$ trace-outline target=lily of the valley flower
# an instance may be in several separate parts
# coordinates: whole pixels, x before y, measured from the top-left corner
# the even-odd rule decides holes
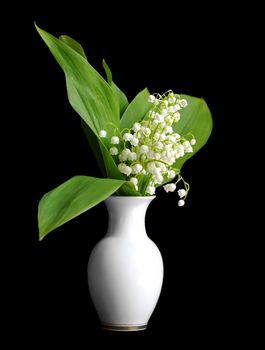
[[[181,199],[178,201],[178,206],[180,207],[185,205],[185,201]]]
[[[134,123],[133,127],[133,131],[136,132],[140,130],[141,128],[141,124],[139,123]]]
[[[110,154],[119,158],[114,158],[118,163],[118,168],[120,172],[128,177],[134,176],[127,180],[132,182],[137,190],[144,191],[143,194],[153,195],[157,187],[165,183],[165,180],[170,180],[175,178],[179,171],[175,165],[176,161],[187,153],[193,152],[193,146],[196,142],[195,138],[190,132],[186,135],[179,135],[177,124],[181,117],[181,110],[187,106],[187,101],[172,92],[170,92],[162,96],[158,95],[150,95],[148,101],[152,103],[152,107],[147,116],[140,121],[134,123],[131,128],[121,131],[121,135],[111,137],[111,144],[119,144],[119,150],[115,147],[110,147]],[[176,184],[171,183],[163,185],[166,192],[172,192],[176,190]],[[187,191],[182,189],[178,191],[180,198],[187,197]],[[182,206],[185,200],[181,199],[178,205]],[[185,185],[185,188],[189,188],[182,177],[181,178]]]
[[[131,141],[133,139],[133,135],[129,133],[125,133],[123,136],[123,139],[126,141]]]
[[[185,197],[186,193],[187,193],[185,189],[179,189],[177,192],[180,198],[181,198]]]
[[[105,138],[107,135],[107,131],[105,130],[100,130],[99,135],[101,138]]]
[[[176,189],[176,185],[173,183],[169,183],[171,184],[167,184],[163,186],[163,187],[166,192],[174,192]]]
[[[156,98],[154,95],[150,95],[148,101],[152,103],[155,102]]]
[[[173,179],[176,175],[175,171],[173,170],[169,170],[167,174],[167,175],[169,179]]]
[[[119,137],[115,136],[114,135],[111,139],[111,144],[119,144]]]
[[[128,176],[131,174],[132,170],[132,168],[128,166],[124,163],[120,163],[118,166],[119,171],[124,174]]]
[[[154,195],[155,194],[155,190],[156,190],[154,186],[148,186],[146,190],[147,193],[151,195]]]
[[[117,155],[119,151],[118,150],[116,147],[111,147],[110,150],[110,154],[113,155]]]
[[[138,184],[137,186],[138,182],[138,179],[134,177],[132,177],[131,179],[130,177],[130,182],[132,182],[135,187],[136,191],[138,191]]]

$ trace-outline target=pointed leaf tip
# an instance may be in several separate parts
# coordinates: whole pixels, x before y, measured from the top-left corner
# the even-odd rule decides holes
[[[78,42],[74,39],[67,35],[61,35],[60,37],[59,35],[59,40],[63,42],[69,46],[69,47],[75,51],[84,58],[87,59],[85,53],[84,49],[83,48],[79,42]]]

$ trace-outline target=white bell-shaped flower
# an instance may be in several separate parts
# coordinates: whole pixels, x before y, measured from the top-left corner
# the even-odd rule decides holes
[[[179,189],[177,192],[180,198],[181,198],[185,197],[186,193],[187,193],[185,189]]]
[[[155,193],[155,187],[153,186],[148,186],[146,190],[147,193],[151,195],[154,195]]]
[[[185,205],[185,201],[181,199],[178,201],[178,206],[180,207]]]
[[[107,135],[107,131],[105,130],[101,130],[99,131],[99,135],[101,138],[105,138]]]
[[[119,137],[118,136],[115,136],[111,137],[111,144],[119,144]]]
[[[173,183],[169,183],[171,184],[167,184],[163,186],[163,187],[166,192],[174,192],[176,189],[176,185]]]
[[[128,176],[131,174],[132,170],[132,168],[128,166],[124,163],[120,163],[118,166],[119,171],[124,174]]]
[[[115,147],[111,147],[110,150],[110,154],[113,155],[117,155],[118,153],[118,149]]]

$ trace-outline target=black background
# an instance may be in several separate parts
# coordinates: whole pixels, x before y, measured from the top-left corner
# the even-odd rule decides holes
[[[241,84],[241,72],[238,64],[241,51],[241,42],[246,36],[238,21],[234,26],[234,12],[217,4],[213,7],[178,3],[140,4],[130,1],[123,5],[87,4],[88,8],[63,6],[58,12],[46,6],[27,9],[17,22],[17,34],[10,52],[17,52],[12,56],[17,72],[18,104],[12,106],[17,117],[11,132],[17,145],[10,172],[16,194],[16,202],[11,204],[8,218],[14,239],[9,259],[15,261],[11,299],[8,324],[14,335],[12,339],[29,344],[34,342],[65,345],[72,343],[78,348],[90,347],[93,340],[107,344],[125,345],[129,342],[153,344],[157,340],[183,346],[225,344],[232,335],[233,342],[246,337],[238,325],[242,312],[240,306],[242,299],[237,287],[243,267],[238,264],[236,253],[239,249],[238,223],[235,219],[235,207],[241,203],[235,202],[234,170],[237,162],[230,151],[234,133],[233,127],[241,116],[235,112],[235,91]],[[89,61],[102,75],[101,61],[104,57],[112,70],[114,82],[127,94],[130,101],[142,88],[148,87],[151,92],[170,90],[204,98],[213,115],[213,132],[206,146],[184,165],[183,174],[192,187],[185,207],[177,208],[177,197],[159,190],[147,213],[146,223],[148,235],[158,246],[163,256],[165,273],[161,296],[146,331],[127,334],[102,331],[88,292],[86,271],[88,258],[93,247],[105,233],[107,228],[107,212],[103,203],[54,231],[39,243],[37,225],[37,205],[43,194],[75,175],[101,176],[80,127],[80,119],[68,103],[63,73],[35,29],[34,20],[42,28],[55,35],[67,34],[81,43],[85,49]],[[16,220],[12,215],[17,210]]]

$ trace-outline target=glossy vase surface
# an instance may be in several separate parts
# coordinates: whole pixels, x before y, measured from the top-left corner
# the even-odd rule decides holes
[[[106,235],[93,249],[90,256],[88,266],[88,283],[91,297],[103,327],[108,330],[125,331],[133,331],[145,329],[149,319],[154,310],[160,294],[163,278],[163,264],[161,255],[159,250],[155,244],[147,235],[145,225],[145,216],[148,206],[155,196],[147,197],[111,196],[105,202],[107,206],[109,217],[108,230]]]

